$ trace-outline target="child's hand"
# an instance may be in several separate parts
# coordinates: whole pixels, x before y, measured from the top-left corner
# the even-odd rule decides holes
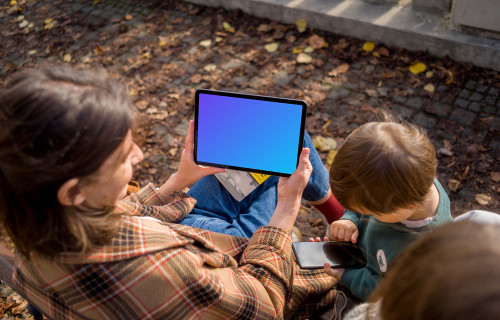
[[[339,220],[332,223],[330,227],[330,239],[337,241],[349,241],[356,244],[359,232],[356,226],[352,221],[348,220]]]

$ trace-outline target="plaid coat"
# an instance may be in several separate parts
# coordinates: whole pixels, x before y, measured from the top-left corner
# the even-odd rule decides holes
[[[272,227],[260,227],[250,239],[230,236],[172,223],[181,219],[191,211],[196,201],[185,194],[171,204],[164,204],[151,184],[118,203],[117,209],[124,212],[121,225],[111,244],[91,253],[64,253],[52,259],[46,259],[35,254],[28,261],[18,255],[13,279],[17,290],[49,318],[61,319],[276,319],[305,316],[311,312],[329,305],[334,301],[336,280],[321,270],[301,270],[292,259],[291,236],[280,229]]]

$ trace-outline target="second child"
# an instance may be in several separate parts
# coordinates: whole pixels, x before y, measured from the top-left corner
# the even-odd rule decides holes
[[[341,220],[333,222],[330,227],[330,239],[358,243],[363,249],[367,263],[365,267],[357,269],[333,269],[325,264],[325,271],[339,278],[341,286],[346,287],[353,295],[365,301],[397,255],[420,235],[439,225],[452,221],[449,198],[441,185],[435,177],[437,165],[435,149],[423,130],[413,125],[390,122],[370,122],[352,132],[338,151],[331,166],[330,173],[331,190],[346,211]]]

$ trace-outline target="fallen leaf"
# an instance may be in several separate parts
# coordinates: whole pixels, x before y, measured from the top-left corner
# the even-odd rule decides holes
[[[371,42],[365,42],[363,45],[362,49],[365,51],[369,52],[373,51],[375,47],[375,43]]]
[[[175,156],[177,154],[178,150],[178,148],[171,148],[168,152],[171,156]]]
[[[453,151],[452,150],[452,145],[449,140],[444,139],[443,142],[444,146],[437,151],[442,154],[450,157],[454,155]]]
[[[325,43],[325,39],[317,35],[314,35],[310,37],[307,39],[309,45],[314,49],[319,49],[323,47]]]
[[[257,31],[262,32],[267,32],[271,30],[271,26],[267,24],[262,24],[257,27]]]
[[[93,3],[95,5],[96,5],[101,1],[99,0],[94,0]]]
[[[296,60],[298,63],[305,64],[311,63],[312,59],[312,57],[305,53],[299,53]]]
[[[295,47],[292,49],[292,53],[294,54],[298,54],[302,52],[303,50],[303,48],[299,47]]]
[[[215,64],[209,64],[205,66],[204,69],[205,71],[210,72],[214,71],[217,68]]]
[[[389,50],[387,48],[383,47],[379,47],[377,50],[378,53],[383,56],[387,56],[386,57],[390,55]]]
[[[333,138],[320,136],[316,136],[312,141],[316,149],[320,150],[321,151],[326,151],[333,150],[337,148],[337,143]]]
[[[308,47],[304,48],[304,52],[306,53],[310,53],[314,52],[314,48],[310,46],[306,46]]]
[[[16,5],[17,3],[17,1],[15,0],[11,0],[10,5]]]
[[[63,56],[63,61],[66,62],[71,62],[72,58],[71,54],[67,53]]]
[[[235,32],[234,26],[233,28],[228,22],[225,21],[221,24],[223,25],[223,29],[228,32],[233,33]]]
[[[487,195],[483,194],[476,194],[475,197],[476,202],[481,205],[484,206],[488,205],[491,200],[491,197]]]
[[[100,55],[104,54],[105,52],[105,51],[101,45],[99,45],[94,49],[94,53]]]
[[[425,85],[423,89],[428,92],[433,93],[435,90],[435,86],[432,84],[429,84]]]
[[[49,30],[53,28],[57,23],[57,20],[52,19],[54,18],[49,18],[44,21],[44,28],[45,30]]]
[[[434,75],[435,74],[431,71],[427,71],[425,75],[427,79],[428,78],[432,78]]]
[[[328,73],[329,76],[333,76],[334,77],[339,75],[348,71],[350,67],[350,65],[346,63],[344,63],[337,66]]]
[[[333,161],[336,154],[337,154],[337,150],[330,150],[327,157],[326,161],[328,165],[331,165]]]
[[[455,179],[449,179],[448,182],[448,187],[450,191],[455,192],[457,191],[460,184],[460,181]]]
[[[30,50],[29,52],[28,50],[28,55],[33,55],[37,53],[37,50]]]
[[[208,39],[206,40],[204,40],[199,42],[200,46],[207,48],[211,46],[212,42],[212,40]]]
[[[376,51],[371,54],[377,58],[381,58],[381,55],[377,52]]]
[[[266,51],[271,53],[274,52],[278,49],[279,45],[278,43],[274,42],[273,43],[269,43],[265,45],[265,49]]]
[[[125,18],[125,20],[129,21],[133,19],[133,16],[130,14],[126,14],[124,18]]]
[[[426,65],[420,62],[417,62],[413,64],[409,67],[410,72],[414,74],[418,74],[423,72],[426,71]]]
[[[16,315],[18,314],[27,306],[28,302],[26,300],[24,301],[17,306],[11,309],[12,313],[12,314]]]
[[[490,173],[491,179],[491,180],[495,182],[499,182],[500,180],[500,172],[492,172]]]
[[[220,36],[218,36],[215,38],[215,42],[217,42],[217,43],[222,41],[224,38]]]
[[[305,31],[307,27],[307,23],[306,20],[302,19],[297,19],[296,22],[297,30],[301,33]]]
[[[29,22],[26,20],[22,20],[19,25],[20,28],[22,29],[28,26]]]

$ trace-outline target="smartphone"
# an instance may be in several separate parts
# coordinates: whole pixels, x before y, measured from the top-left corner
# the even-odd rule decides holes
[[[195,92],[195,116],[194,161],[198,164],[286,177],[291,175],[296,169],[303,144],[306,114],[306,103],[301,100],[219,91],[200,89]]]
[[[299,266],[304,269],[310,269],[323,268],[325,262],[330,264],[331,268],[360,268],[366,266],[366,261],[362,252],[361,248],[357,245],[350,242],[330,241],[328,242],[293,242],[293,249]]]

